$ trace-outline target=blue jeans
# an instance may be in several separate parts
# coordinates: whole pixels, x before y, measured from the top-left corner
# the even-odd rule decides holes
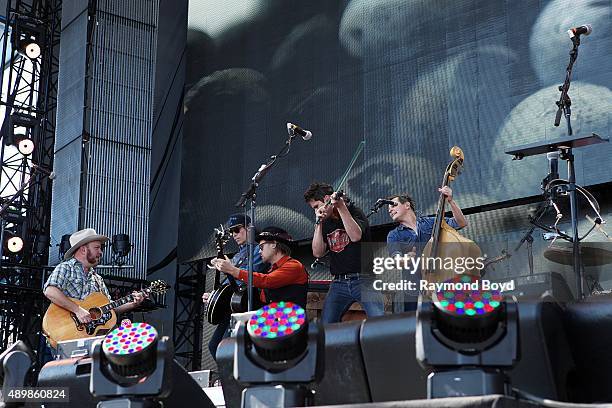
[[[394,313],[408,312],[417,310],[419,290],[411,291],[407,290],[402,292],[397,292],[394,302],[393,309]],[[419,281],[421,278],[421,273],[418,269],[414,274],[409,270],[401,270],[401,279],[412,282],[414,282],[416,288],[419,288]]]
[[[216,361],[216,352],[219,344],[224,338],[229,337],[230,333],[229,327],[230,325],[230,317],[229,317],[219,324],[217,326],[208,344],[209,352]]]
[[[366,313],[367,317],[384,316],[384,304],[382,294],[378,291],[374,290],[372,284],[374,279],[367,277],[355,277],[348,279],[334,279],[331,284],[324,303],[322,314],[322,322],[326,324],[340,322],[343,315],[355,301],[360,303]]]

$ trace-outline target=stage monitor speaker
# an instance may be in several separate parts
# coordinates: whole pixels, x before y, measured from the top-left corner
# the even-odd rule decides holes
[[[563,401],[567,401],[567,386],[568,376],[574,365],[564,327],[564,310],[555,302],[524,302],[518,301],[519,319],[520,359],[508,374],[514,387],[542,398]]]
[[[374,402],[421,399],[427,397],[427,372],[420,366],[416,358],[416,351],[415,346],[416,318],[415,311],[378,318],[367,319],[364,323],[361,332],[361,348],[371,395]]]
[[[576,365],[576,370],[572,374],[568,387],[569,391],[569,400],[575,402],[589,403],[600,402],[612,403],[612,387],[610,387],[610,373],[612,369],[612,348],[609,341],[612,337],[612,294],[592,296],[581,301],[566,305],[565,324],[573,357]]]
[[[316,386],[315,405],[349,404],[422,399],[427,395],[426,378],[428,373],[417,363],[415,345],[416,319],[414,312],[400,314],[324,326],[325,334],[325,369],[322,383]],[[519,332],[521,358],[508,374],[514,386],[537,396],[558,400],[565,400],[567,379],[573,363],[563,325],[563,310],[554,302],[519,302]],[[217,352],[217,361],[227,406],[240,406],[240,396],[243,388],[233,377],[233,358],[235,339],[229,338],[222,341]]]
[[[32,367],[35,361],[32,350],[21,340],[14,343],[8,348],[0,354],[0,382],[1,386],[0,393],[6,396],[10,390],[32,385]],[[13,407],[20,406],[23,404],[11,402],[0,402],[0,406],[5,407]]]
[[[38,387],[69,387],[69,403],[61,402],[44,404],[45,408],[54,407],[95,407],[101,399],[94,398],[89,391],[92,362],[91,358],[76,358],[49,362],[43,367],[38,378]],[[173,360],[172,369],[172,390],[169,396],[160,400],[165,408],[183,408],[190,406],[215,408],[215,406],[198,384],[183,367]]]
[[[504,294],[510,296],[514,296],[519,300],[537,300],[565,302],[573,301],[574,297],[564,277],[560,273],[554,272],[538,273],[531,275],[511,276],[497,281],[502,282],[507,282],[514,281],[515,289],[511,291],[505,291]]]

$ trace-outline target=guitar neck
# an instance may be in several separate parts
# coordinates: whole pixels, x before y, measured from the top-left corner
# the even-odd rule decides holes
[[[128,303],[133,302],[134,298],[135,297],[132,294],[125,296],[100,307],[102,313],[105,313],[116,308]],[[145,294],[145,293],[144,289],[139,293]]]
[[[238,290],[238,285],[234,277],[228,274],[225,274],[234,292]],[[225,255],[222,249],[219,249],[217,254],[217,258],[220,259],[225,259]],[[217,269],[217,274],[221,273]]]

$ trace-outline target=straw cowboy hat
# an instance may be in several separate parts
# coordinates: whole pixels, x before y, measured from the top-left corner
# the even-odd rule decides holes
[[[107,236],[97,234],[95,230],[91,228],[87,228],[76,232],[71,235],[69,240],[71,245],[70,249],[66,251],[64,256],[64,260],[67,260],[73,257],[74,252],[80,247],[90,242],[96,241],[100,241],[104,243],[110,240]]]

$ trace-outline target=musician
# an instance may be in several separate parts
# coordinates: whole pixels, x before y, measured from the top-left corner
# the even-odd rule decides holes
[[[307,293],[308,275],[304,266],[298,261],[290,256],[293,241],[290,235],[282,228],[271,226],[264,229],[256,236],[263,261],[272,265],[266,273],[253,273],[253,286],[260,289],[260,301],[265,304],[273,302],[288,301],[298,304],[305,308],[307,299]],[[234,277],[239,280],[247,282],[248,277],[248,271],[235,266],[227,259],[215,259],[211,262],[215,268]]]
[[[315,226],[312,243],[312,251],[314,256],[318,258],[324,257],[329,250],[330,257],[330,269],[333,279],[326,297],[322,313],[322,322],[327,323],[339,322],[352,303],[357,302],[361,304],[368,317],[384,315],[384,306],[381,292],[373,290],[373,275],[361,271],[361,242],[367,242],[370,238],[370,229],[368,221],[362,210],[338,195],[329,184],[316,182],[310,185],[304,195],[304,199],[314,211],[316,216],[321,222]],[[325,204],[329,201],[330,205]]]
[[[251,222],[250,217],[244,214],[239,213],[230,215],[226,224],[228,229],[239,248],[238,252],[234,255],[231,261],[232,265],[242,268],[248,269],[248,256],[247,233],[247,228]],[[222,339],[229,336],[230,315],[226,319],[217,326],[208,344],[209,350],[214,359],[217,348]],[[259,248],[256,244],[253,249],[253,271],[262,272],[266,270],[267,266],[262,260]],[[211,293],[209,292],[203,294],[202,298],[204,303],[208,302]]]
[[[395,202],[395,206],[389,206],[388,211],[389,215],[398,225],[387,234],[387,248],[391,257],[398,255],[408,254],[412,256],[420,256],[425,246],[431,237],[436,217],[426,217],[417,213],[416,204],[413,198],[407,194],[398,194],[387,197]],[[467,226],[467,221],[461,209],[453,199],[453,193],[450,187],[446,186],[438,189],[444,196],[451,209],[453,218],[445,217],[446,224],[455,229],[460,229]],[[409,311],[416,310],[418,293],[410,294],[396,311]],[[421,276],[419,270],[414,273],[410,271],[403,271],[402,278],[411,281],[418,282]]]
[[[64,256],[64,261],[57,265],[47,280],[43,288],[44,294],[51,302],[75,314],[80,323],[87,323],[93,320],[88,311],[81,307],[68,298],[73,298],[82,300],[94,292],[102,292],[106,297],[111,298],[103,279],[97,274],[94,268],[99,264],[103,251],[103,246],[110,239],[106,236],[97,234],[94,229],[88,228],[76,232],[69,237],[71,246]],[[134,301],[115,308],[117,314],[128,311],[136,307],[145,299],[141,292],[133,292]]]

